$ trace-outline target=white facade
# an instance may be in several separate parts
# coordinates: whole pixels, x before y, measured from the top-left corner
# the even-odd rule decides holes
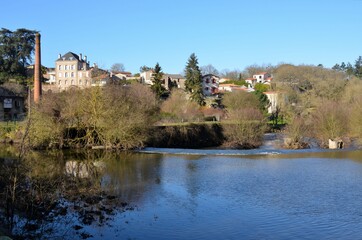
[[[149,71],[145,71],[140,73],[141,83],[148,84],[148,85],[152,85],[153,84],[152,80],[153,70],[147,70]]]
[[[69,52],[62,56],[59,53],[59,58],[55,61],[56,66],[55,67],[55,83],[60,90],[65,90],[71,87],[79,87],[81,88],[90,87],[92,82],[91,77],[91,69],[87,61],[87,57],[82,58],[82,54],[78,55],[71,52]]]
[[[267,79],[269,79],[271,77],[269,73],[265,72],[264,72],[257,74],[253,75],[253,79],[255,79],[257,83],[263,83],[267,81]]]

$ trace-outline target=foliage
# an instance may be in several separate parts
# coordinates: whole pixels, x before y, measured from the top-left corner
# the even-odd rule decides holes
[[[26,77],[26,68],[30,63],[32,59],[31,56],[34,50],[35,42],[35,37],[36,31],[21,28],[15,31],[11,31],[7,29],[3,28],[0,31],[0,82],[3,83],[8,81],[12,78],[24,80]]]
[[[251,148],[260,146],[266,129],[266,123],[261,110],[260,109],[260,102],[257,96],[253,94],[244,92],[232,92],[224,95],[223,104],[226,108],[228,118],[227,119],[227,124],[223,124],[225,135],[227,139],[228,144],[234,147]]]
[[[355,61],[354,65],[348,62],[347,65],[344,61],[340,64],[335,64],[332,68],[333,70],[346,73],[349,77],[353,75],[354,76],[360,79],[362,79],[362,56],[359,56]]]
[[[255,94],[248,93],[243,91],[239,91],[235,92],[225,93],[223,98],[222,103],[226,108],[229,111],[237,110],[241,108],[252,108],[259,109],[260,105],[258,98]]]
[[[196,56],[193,52],[188,60],[185,70],[186,79],[185,84],[186,91],[190,94],[192,100],[196,102],[201,106],[205,104],[204,99],[204,97],[202,87],[202,81],[201,72],[198,65],[198,61]]]
[[[223,124],[224,134],[226,138],[225,146],[240,148],[252,148],[259,147],[262,143],[264,134],[266,130],[266,123],[262,113],[258,109],[250,107],[241,108],[228,111],[229,122],[224,122]]]
[[[171,118],[170,120],[177,121],[177,122],[184,121],[192,121],[196,119],[200,119],[202,116],[199,105],[193,101],[189,101],[186,94],[183,90],[177,89],[173,89],[170,96],[167,100],[162,103],[161,108],[161,112],[165,114],[165,113],[169,115]]]
[[[159,64],[158,62],[155,66],[153,76],[153,83],[151,87],[152,91],[153,91],[157,98],[158,99],[160,99],[163,94],[165,93],[166,89],[163,87],[162,82],[162,78],[163,74],[162,69]]]
[[[308,133],[310,130],[310,126],[307,125],[305,120],[299,116],[295,116],[290,122],[286,128],[284,132],[285,133],[287,137],[287,141],[285,141],[285,147],[289,148],[294,149],[306,148],[308,146],[306,142],[304,141],[304,137],[310,133]]]
[[[350,114],[347,108],[337,102],[331,101],[324,101],[316,108],[312,115],[313,123],[313,133],[315,138],[319,139],[322,145],[326,146],[328,142],[328,139],[333,139],[346,137],[349,131],[349,126],[346,122]]]
[[[124,64],[122,63],[116,63],[112,65],[110,69],[111,72],[124,72],[125,70]]]
[[[101,145],[111,148],[124,149],[129,149],[143,146],[148,136],[148,130],[155,118],[153,117],[157,109],[154,95],[148,87],[138,84],[133,84],[125,87],[117,85],[108,86],[104,88],[94,87],[89,89],[68,91],[57,94],[45,94],[40,104],[34,106],[31,112],[30,118],[31,124],[28,139],[29,146],[33,148],[60,147],[92,146]]]
[[[350,108],[353,109],[348,119],[349,119],[350,123],[350,136],[354,137],[359,138],[360,142],[362,142],[362,96],[359,94],[350,104]]]
[[[248,76],[239,70],[238,69],[232,70],[225,69],[221,72],[220,73],[222,77],[230,80],[231,81],[240,81],[246,79]]]
[[[203,75],[212,74],[218,76],[219,74],[219,72],[213,65],[209,64],[205,66],[201,66],[200,68],[202,76]]]
[[[269,90],[269,85],[261,83],[256,83],[254,87],[255,90],[261,92],[265,92]]]
[[[152,69],[152,68],[149,67],[145,65],[143,65],[142,67],[141,65],[139,72],[140,70],[140,73],[148,71]]]
[[[245,80],[229,80],[222,83],[225,84],[233,84],[241,86],[247,86],[247,82],[246,84]]]
[[[274,74],[274,82],[275,80],[277,90],[283,92],[283,98],[281,98],[280,104],[283,115],[290,116],[297,114],[306,115],[313,109],[323,101],[327,101],[329,100],[336,101],[342,97],[344,92],[344,89],[347,83],[345,74],[341,72],[314,66],[305,66],[307,65],[296,66],[288,64],[284,64],[276,68]]]

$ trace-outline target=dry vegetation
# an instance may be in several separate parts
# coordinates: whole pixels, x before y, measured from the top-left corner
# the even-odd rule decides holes
[[[85,90],[76,90],[64,92],[60,94],[49,94],[44,96],[40,104],[31,109],[30,120],[30,129],[27,138],[29,146],[33,148],[44,148],[58,146],[56,147],[94,146],[101,145],[109,148],[130,149],[138,147],[142,147],[148,136],[149,128],[153,125],[154,119],[154,114],[157,108],[155,98],[150,89],[143,85],[135,84],[125,87],[114,85],[104,88],[97,87]]]

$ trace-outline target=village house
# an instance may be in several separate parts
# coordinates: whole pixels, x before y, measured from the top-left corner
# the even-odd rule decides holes
[[[220,77],[217,76],[212,74],[202,75],[202,87],[204,96],[210,96],[218,94],[219,87],[219,83]]]
[[[254,74],[252,78],[249,78],[245,79],[245,81],[250,87],[254,87],[256,83],[268,84],[270,85],[272,81],[273,78],[272,77],[269,73],[265,72],[261,72],[263,73]]]
[[[56,81],[55,83],[60,90],[65,90],[73,86],[77,87],[82,88],[90,87],[92,85],[91,72],[91,68],[89,65],[89,61],[87,61],[87,56],[82,57],[82,53],[78,55],[71,52],[69,52],[64,55],[59,54],[58,58],[55,63],[55,73]]]
[[[2,87],[0,87],[0,100],[2,104],[0,104],[0,121],[19,120],[23,119],[25,113],[25,109],[24,98],[21,94],[16,93],[6,88]]]
[[[186,80],[182,75],[178,74],[172,74],[164,73],[162,76],[162,85],[168,90],[170,90],[172,85],[173,87],[184,89],[185,87],[185,82]],[[140,73],[140,82],[144,84],[151,85],[153,85],[153,69],[146,71]]]

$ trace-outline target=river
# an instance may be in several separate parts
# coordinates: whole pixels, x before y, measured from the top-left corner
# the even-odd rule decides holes
[[[29,176],[54,180],[62,176],[61,183],[57,182],[56,192],[64,211],[57,214],[50,211],[54,216],[51,221],[43,221],[36,226],[37,238],[52,239],[218,239],[362,239],[362,150],[327,151],[315,149],[290,151],[273,149],[269,145],[257,150],[217,150],[149,149],[137,153],[77,152],[35,153],[27,160],[32,166]],[[25,222],[21,215],[16,214],[13,234],[24,235]],[[70,197],[70,191],[77,184],[75,196]],[[1,160],[4,167],[10,160],[7,156]],[[93,198],[99,195],[105,196],[97,200]],[[32,239],[35,235],[25,235]]]

